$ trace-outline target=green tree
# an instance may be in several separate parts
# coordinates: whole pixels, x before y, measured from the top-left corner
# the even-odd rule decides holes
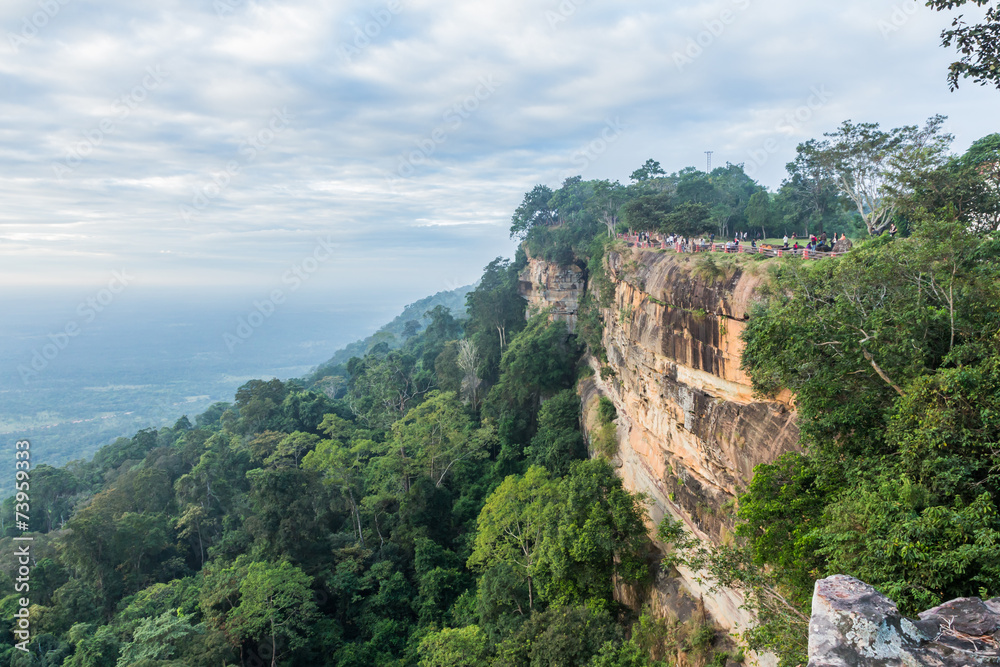
[[[507,260],[497,257],[484,270],[484,274],[477,288],[467,295],[467,306],[469,317],[466,331],[475,345],[482,364],[479,376],[490,383],[496,380],[502,355],[508,346],[508,341],[524,327],[525,301],[518,292],[518,267]]]
[[[387,346],[378,345],[362,359],[352,359],[348,366],[351,376],[348,403],[359,420],[371,429],[386,430],[412,407],[421,401],[434,382],[430,372],[418,366],[418,358],[407,350],[389,350]]]
[[[619,639],[619,631],[607,611],[597,611],[584,607],[560,607],[533,614],[522,626],[515,635],[498,646],[496,663],[521,667],[585,667],[605,644]]]
[[[142,621],[133,634],[132,640],[123,645],[116,667],[126,667],[139,663],[171,660],[178,652],[178,647],[200,631],[189,623],[192,616],[166,612],[159,616]]]
[[[951,159],[941,167],[911,173],[908,178],[909,194],[901,199],[900,213],[909,220],[918,221],[929,214],[939,219],[959,221],[978,233],[985,233],[1000,228],[1000,134],[993,134],[976,141],[963,156]]]
[[[550,225],[557,221],[557,212],[550,207],[550,201],[554,193],[550,188],[544,185],[536,185],[530,192],[526,193],[522,202],[513,215],[510,233],[512,238],[522,238],[536,225]]]
[[[959,88],[959,78],[972,78],[974,82],[983,85],[991,84],[1000,89],[1000,8],[994,5],[988,0],[926,0],[926,5],[939,11],[948,10],[970,4],[980,7],[986,6],[986,11],[981,24],[967,24],[960,15],[954,19],[951,29],[947,29],[942,32],[942,44],[946,47],[955,46],[961,57],[949,66],[948,82],[952,91]]]
[[[445,628],[439,631],[430,633],[421,640],[419,649],[420,657],[419,667],[475,667],[486,664],[489,653],[485,635],[477,625],[471,625],[460,629]]]
[[[923,127],[905,126],[887,131],[881,130],[878,123],[854,123],[846,120],[835,132],[825,134],[827,141],[807,144],[809,160],[816,160],[823,170],[834,174],[838,188],[854,205],[865,224],[870,235],[879,235],[891,225],[901,198],[910,191],[908,177],[911,173],[929,170],[943,164],[953,137],[941,130],[946,117],[938,115],[929,119]]]
[[[546,314],[542,313],[533,317],[504,353],[500,366],[500,380],[491,388],[484,406],[484,414],[496,421],[502,438],[510,445],[518,444],[522,446],[529,441],[535,426],[535,419],[543,398],[554,394],[572,384],[574,363],[580,353],[574,337],[570,336],[564,322],[549,322]]]
[[[658,161],[649,158],[641,167],[630,174],[630,180],[637,182],[642,182],[665,174]]]
[[[427,395],[426,400],[393,425],[389,452],[399,467],[404,492],[409,490],[410,480],[417,475],[425,475],[439,488],[449,473],[461,462],[486,457],[481,442],[472,436],[470,420],[454,393],[434,391]]]
[[[468,561],[468,567],[483,569],[495,564],[503,563],[511,566],[518,579],[527,584],[529,609],[534,609],[535,597],[533,579],[539,555],[538,550],[543,537],[546,524],[546,512],[557,492],[557,485],[543,468],[531,466],[523,477],[513,476],[507,477],[487,499],[480,514],[474,549]]]
[[[616,181],[605,180],[594,182],[591,205],[597,212],[598,217],[605,227],[609,238],[614,238],[617,230],[621,210],[628,200],[628,190]]]
[[[226,626],[233,637],[241,642],[268,639],[271,645],[271,666],[275,667],[286,652],[282,652],[282,645],[293,651],[306,645],[312,623],[318,613],[311,589],[312,579],[299,569],[285,561],[274,564],[259,562],[251,563],[239,587],[240,602],[227,615]]]
[[[644,521],[646,513],[642,498],[627,491],[609,463],[603,459],[574,461],[567,476],[558,482],[558,501],[552,502],[546,510],[544,532],[533,567],[541,597],[553,604],[586,604],[595,608],[608,607],[613,603],[613,581],[621,581],[628,584],[638,584],[648,577],[649,571],[645,556],[648,543]]]
[[[795,230],[801,230],[806,234],[815,231],[819,234],[824,231],[833,231],[834,224],[844,211],[843,196],[837,186],[837,175],[831,160],[827,159],[826,147],[823,143],[813,139],[798,145],[795,160],[785,165],[789,176],[782,184],[779,193],[779,203],[785,210],[785,222]]]
[[[526,452],[526,458],[530,464],[542,466],[557,476],[567,475],[572,462],[586,457],[587,451],[579,429],[580,411],[580,398],[574,390],[568,389],[558,393],[543,404],[539,412],[539,428]]]

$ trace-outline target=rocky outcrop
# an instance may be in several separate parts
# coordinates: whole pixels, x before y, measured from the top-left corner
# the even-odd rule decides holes
[[[603,311],[605,349],[612,376],[593,379],[598,391],[611,399],[617,407],[620,473],[629,489],[644,493],[653,501],[650,507],[651,530],[666,514],[684,522],[693,535],[719,543],[726,541],[736,497],[752,478],[753,468],[797,447],[799,435],[790,395],[773,402],[755,399],[750,381],[740,368],[741,334],[763,278],[695,256],[645,251],[612,252],[607,261],[615,291],[611,306]],[[711,593],[695,574],[680,569],[686,588],[702,599],[716,622],[728,629],[747,626],[752,620],[740,607],[743,601],[735,592]]]
[[[718,543],[727,541],[735,499],[752,477],[754,467],[795,449],[799,438],[793,397],[786,393],[770,401],[757,399],[740,365],[742,346],[740,335],[764,279],[728,258],[631,249],[610,253],[607,259],[613,294],[604,295],[608,307],[601,309],[606,365],[591,357],[594,375],[580,383],[585,428],[596,437],[602,427],[596,415],[600,397],[608,397],[618,410],[615,463],[628,489],[649,497],[650,533],[666,514],[682,521],[695,536]],[[860,667],[1000,665],[1000,599],[961,598],[922,613],[916,620],[903,617],[894,603],[867,584],[843,575],[817,581],[810,624],[809,667]],[[631,605],[648,604],[657,614],[683,617],[692,597],[724,629],[744,628],[754,622],[740,607],[743,601],[735,591],[711,592],[693,573],[681,569],[672,575],[658,574],[649,589],[619,591],[619,598]],[[573,324],[586,284],[578,267],[563,268],[532,259],[521,275],[521,290],[534,308],[551,308],[551,317]],[[763,667],[777,663],[772,656],[751,656]],[[656,544],[664,553],[669,545]]]
[[[1000,597],[984,601],[978,598],[960,598],[921,613],[916,621],[902,616],[893,602],[870,586],[852,577],[837,575],[816,582],[810,627],[808,667],[913,667],[917,666],[952,667],[1000,664]]]
[[[769,402],[755,398],[749,380],[739,367],[742,344],[739,337],[763,278],[697,256],[635,249],[610,254],[607,258],[612,287],[611,305],[602,310],[607,367],[591,359],[596,375],[581,385],[585,409],[594,410],[600,395],[612,400],[618,412],[616,465],[628,489],[646,494],[650,501],[650,532],[668,514],[685,523],[696,536],[718,542],[726,541],[735,499],[752,477],[754,467],[796,447],[799,435],[790,394]],[[558,304],[552,315],[565,321],[576,319],[570,304],[577,304],[582,293],[574,290],[576,272],[532,260],[522,274],[522,292],[532,305]],[[711,594],[692,572],[681,571],[682,582],[691,595],[703,598],[706,609],[723,629],[746,627],[752,620],[739,608],[743,600],[735,593]]]
[[[545,309],[550,309],[550,319],[565,322],[571,332],[575,330],[576,318],[580,299],[584,293],[586,287],[584,270],[574,264],[566,267],[536,259],[530,259],[527,266],[519,274],[519,291],[528,300],[529,314]]]

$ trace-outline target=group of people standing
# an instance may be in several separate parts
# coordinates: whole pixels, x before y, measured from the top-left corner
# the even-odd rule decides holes
[[[708,237],[694,238],[689,238],[673,233],[666,236],[656,235],[641,231],[619,236],[632,239],[641,244],[646,243],[655,244],[660,242],[670,245],[681,243],[684,247],[693,246],[700,248],[710,247],[716,243],[716,233],[710,233]],[[829,238],[824,231],[819,236],[811,235],[805,245],[800,244],[794,232],[790,238],[786,233],[782,239],[783,245],[779,248],[784,251],[800,252],[804,250],[822,252],[832,252],[838,240],[847,240],[846,234],[841,234],[839,238],[833,233]],[[726,240],[725,247],[727,252],[734,251],[738,252],[740,247],[750,239],[750,248],[757,249],[759,234],[754,233],[752,239],[747,231],[735,233],[731,241]],[[765,249],[775,249],[769,245],[763,245]]]
[[[829,240],[827,235],[824,231],[818,238],[816,235],[811,235],[808,242],[805,246],[801,246],[796,238],[794,232],[791,238],[793,242],[793,246],[789,246],[789,238],[787,234],[783,237],[783,250],[791,250],[796,251],[804,249],[812,251],[825,252],[832,252],[835,244],[838,240],[835,233]],[[846,234],[841,234],[840,240],[846,240]]]

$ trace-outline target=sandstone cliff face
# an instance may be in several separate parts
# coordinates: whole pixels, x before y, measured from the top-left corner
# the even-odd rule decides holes
[[[519,276],[520,292],[528,302],[528,314],[549,308],[551,320],[565,322],[571,332],[575,330],[576,320],[580,297],[584,294],[586,288],[584,271],[576,266],[565,267],[532,258]]]
[[[727,540],[734,500],[753,476],[753,468],[796,448],[799,435],[792,397],[786,393],[773,401],[756,400],[749,380],[740,369],[742,329],[761,285],[761,278],[729,266],[729,270],[706,268],[697,256],[634,249],[608,255],[612,305],[602,311],[604,345],[611,374],[601,378],[601,363],[590,358],[595,375],[580,383],[585,430],[597,433],[597,405],[602,395],[613,401],[618,412],[616,465],[628,489],[650,497],[650,534],[666,514],[682,521],[698,537],[720,543]],[[920,614],[918,619],[902,618],[893,602],[865,583],[839,574],[817,582],[812,607],[809,644],[809,667],[842,667],[868,665],[874,667],[1000,665],[1000,599],[960,598]],[[710,594],[693,573],[681,570],[675,576],[658,573],[650,590],[619,589],[620,599],[633,606],[649,604],[656,615],[684,615],[691,605],[683,590],[701,601],[716,623],[724,629],[744,628],[754,620],[739,608],[743,600],[733,591]],[[521,290],[534,308],[552,307],[552,317],[575,325],[577,306],[586,289],[581,271],[532,260],[521,276]],[[775,664],[774,656],[752,656],[761,667]]]
[[[738,270],[728,275],[699,277],[697,257],[646,250],[632,250],[607,257],[614,290],[612,305],[601,312],[604,325],[603,341],[613,376],[601,380],[599,363],[591,359],[596,375],[580,385],[585,411],[593,410],[601,394],[613,400],[618,412],[618,467],[628,489],[647,494],[651,500],[651,531],[667,513],[684,522],[696,536],[718,542],[725,541],[735,498],[749,481],[755,465],[770,461],[797,446],[798,432],[790,396],[781,396],[777,402],[754,399],[749,380],[740,369],[741,332],[761,279]],[[553,302],[566,307],[555,316],[572,319],[570,304],[579,301],[579,291],[569,297],[566,285],[574,283],[562,269],[533,260],[522,274],[522,292],[535,306]],[[710,596],[692,573],[681,571],[682,582],[693,595],[703,595],[706,608],[722,628],[745,627],[750,620],[738,607],[743,601],[733,592]],[[655,609],[664,593],[660,578],[649,599]],[[560,291],[549,294],[544,285],[559,286]]]

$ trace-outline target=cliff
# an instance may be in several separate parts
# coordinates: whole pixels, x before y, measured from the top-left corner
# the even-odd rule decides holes
[[[538,260],[529,260],[528,266],[519,274],[519,287],[521,294],[526,296],[529,302],[529,315],[542,309],[549,309],[551,320],[565,322],[571,332],[575,330],[579,300],[585,291],[586,285],[584,270],[574,265],[566,267]]]
[[[650,498],[650,534],[657,549],[665,553],[668,547],[655,541],[655,527],[667,514],[682,522],[697,538],[722,544],[729,539],[734,501],[752,478],[754,467],[795,449],[799,438],[793,397],[786,393],[769,402],[755,399],[749,378],[739,369],[742,350],[740,335],[765,277],[757,262],[716,255],[680,255],[667,251],[629,249],[609,253],[606,259],[608,281],[582,281],[582,271],[531,259],[521,276],[521,291],[533,309],[550,308],[551,317],[575,325],[582,296],[597,283],[605,285],[600,316],[606,365],[590,357],[595,374],[580,383],[584,427],[595,445],[606,430],[597,416],[600,398],[610,398],[617,411],[614,461],[627,488]],[[1000,664],[1000,599],[960,598],[921,613],[917,619],[903,618],[894,603],[870,586],[850,577],[837,575],[816,582],[809,628],[809,667],[934,665],[940,667]],[[711,594],[692,572],[682,570],[659,574],[648,591],[618,587],[619,598],[635,607],[648,603],[659,616],[685,617],[692,613],[691,597],[725,630],[744,628],[753,621],[740,607],[742,600],[734,590]],[[759,665],[775,665],[774,656],[752,656]]]
[[[650,535],[666,513],[684,522],[692,533],[704,539],[720,542],[727,540],[734,500],[751,478],[754,467],[798,446],[798,430],[790,395],[774,401],[759,401],[753,397],[750,381],[740,369],[740,335],[763,278],[734,266],[723,266],[699,256],[635,249],[609,253],[607,264],[613,292],[610,306],[601,310],[607,366],[602,379],[600,363],[591,359],[596,374],[581,384],[585,424],[591,424],[600,395],[611,399],[618,412],[616,464],[627,487],[650,497]],[[586,288],[573,271],[531,259],[521,275],[521,291],[534,309],[557,305],[553,316],[574,323],[575,308]],[[744,627],[750,620],[739,607],[742,601],[734,592],[712,596],[691,572],[679,571],[682,586],[695,597],[703,597],[706,609],[722,629]],[[651,592],[622,591],[626,599],[649,602],[655,609],[669,607],[669,577],[660,576]]]

